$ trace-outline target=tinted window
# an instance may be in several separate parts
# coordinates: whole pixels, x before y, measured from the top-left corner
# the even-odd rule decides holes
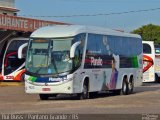
[[[25,40],[14,40],[16,41],[12,41],[9,46],[7,51],[17,51],[20,46],[25,43],[29,41]]]
[[[143,53],[150,54],[151,54],[151,46],[149,44],[143,43]]]
[[[4,68],[4,75],[10,74],[11,73],[17,69],[25,62],[25,58],[21,59],[18,58],[18,48],[23,44],[29,41],[25,40],[14,40],[16,41],[12,41],[9,46],[7,50],[6,57],[5,55]],[[26,52],[27,47],[22,51],[24,54],[25,56]]]
[[[160,54],[160,45],[155,45],[155,52],[156,54]]]
[[[130,56],[138,55],[142,53],[142,40],[138,38],[123,37],[117,36],[107,36],[108,42],[111,52],[117,55]]]
[[[110,54],[110,52],[108,48],[108,46],[107,37],[103,36],[104,35],[89,34],[88,36],[87,51],[88,54],[97,55],[99,54],[108,55]]]
[[[74,42],[82,41],[80,42],[82,43],[78,46],[77,47],[75,51],[75,56],[73,60],[74,66],[75,70],[76,69],[81,65],[83,53],[84,44],[85,42],[86,34],[82,33],[84,34],[80,34],[76,36],[75,37]]]
[[[107,38],[106,36],[95,34],[89,34],[88,36],[87,47],[86,52],[85,63],[84,67],[87,68],[111,68],[111,65],[112,57],[111,53],[109,49]]]
[[[120,68],[137,68],[138,66],[138,60],[137,55],[140,55],[142,52],[142,40],[138,38],[123,37],[119,36],[107,36],[109,47],[110,50],[112,54],[119,55],[120,61]]]

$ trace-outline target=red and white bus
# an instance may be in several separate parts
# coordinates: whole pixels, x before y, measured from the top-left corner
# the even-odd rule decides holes
[[[143,82],[155,82],[157,78],[156,75],[157,77],[155,69],[156,65],[155,58],[155,51],[154,42],[152,41],[143,41]]]
[[[28,42],[28,38],[15,38],[11,39],[5,42],[1,50],[0,63],[0,80],[2,81],[6,81],[4,80],[10,81],[14,80],[15,81],[19,81],[23,80],[24,75],[25,71],[24,66],[25,68],[25,59],[18,59],[18,48],[23,44]],[[22,52],[25,52],[25,48],[24,51]]]
[[[159,45],[154,45],[155,49],[155,76],[156,82],[160,82],[160,45],[158,44]]]

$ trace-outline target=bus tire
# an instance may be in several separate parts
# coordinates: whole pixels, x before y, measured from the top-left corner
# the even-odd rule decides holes
[[[57,94],[51,94],[52,97],[57,97]]]
[[[121,94],[124,95],[128,95],[129,91],[127,79],[127,77],[124,77],[123,81],[122,86]]]
[[[98,92],[90,92],[89,95],[90,100],[91,99],[99,97],[98,96]]]
[[[118,90],[114,90],[112,91],[114,95],[122,95],[122,89],[116,89]]]
[[[82,93],[80,93],[79,92],[78,97],[80,100],[87,99],[89,98],[88,85],[86,81],[83,85]]]
[[[160,79],[156,73],[155,75],[155,81],[156,83],[160,83]]]
[[[43,100],[48,100],[49,96],[48,94],[39,94],[40,99]]]
[[[132,94],[133,92],[134,86],[134,82],[133,75],[130,79],[128,87],[129,89],[129,94]]]

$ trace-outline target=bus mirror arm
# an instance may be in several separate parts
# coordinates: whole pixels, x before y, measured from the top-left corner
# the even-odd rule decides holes
[[[71,59],[75,57],[75,51],[77,47],[77,46],[81,44],[81,41],[74,43],[71,48],[70,51],[70,57]]]
[[[18,58],[20,59],[24,58],[24,56],[22,52],[24,48],[29,44],[27,43],[23,44],[18,48]]]

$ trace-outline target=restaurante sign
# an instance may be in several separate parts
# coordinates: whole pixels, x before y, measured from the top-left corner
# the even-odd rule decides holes
[[[0,14],[0,29],[11,30],[16,30],[28,32],[31,32],[41,27],[50,25],[61,24],[65,24],[67,23],[55,22],[49,21],[39,20],[27,18],[12,16],[11,16]]]

